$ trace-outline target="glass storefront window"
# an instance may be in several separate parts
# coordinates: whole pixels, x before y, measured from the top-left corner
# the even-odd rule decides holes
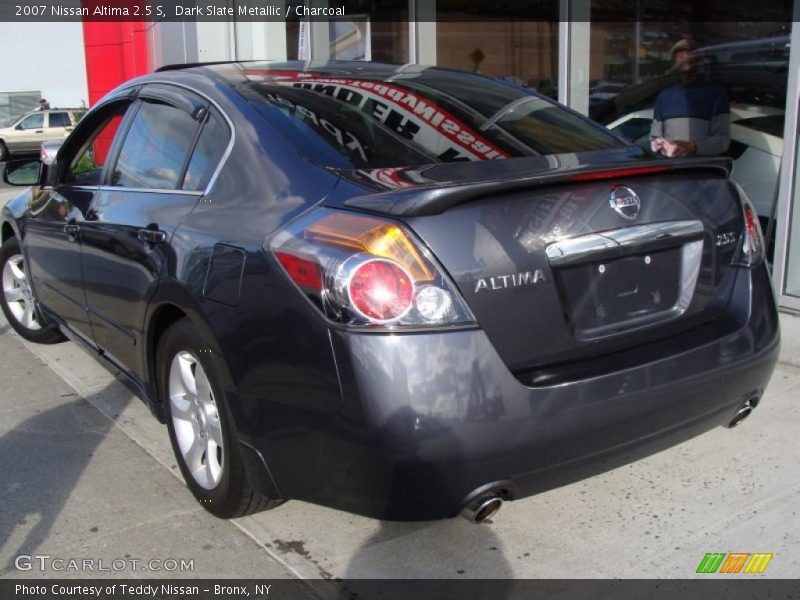
[[[409,61],[409,19],[408,0],[392,0],[382,4],[379,10],[372,10],[369,14],[347,11],[347,17],[330,18],[327,22],[314,22],[291,19],[287,21],[286,28],[287,59],[292,60],[296,59],[365,60],[403,64]],[[325,6],[333,8],[343,2],[325,2]],[[325,48],[319,49],[321,43]],[[318,45],[314,47],[315,40]]]
[[[790,200],[791,209],[789,215],[789,232],[785,266],[785,280],[783,293],[800,298],[800,210],[797,209],[800,207],[800,170],[795,169],[795,181],[793,187],[793,194]],[[800,152],[800,144],[799,142],[795,151]],[[794,156],[800,156],[799,153]]]
[[[535,90],[553,98],[557,97],[558,35],[558,22],[521,21],[446,20],[453,14],[445,12],[437,15],[436,30],[436,66],[474,72],[515,85]],[[555,8],[557,13],[557,4],[553,3]]]
[[[588,115],[629,140],[649,149],[670,156],[684,152],[680,145],[688,141],[687,153],[728,156],[734,160],[732,179],[744,189],[757,211],[765,231],[775,212],[783,147],[783,134],[790,48],[791,15],[787,12],[785,21],[737,22],[711,22],[650,20],[659,16],[657,2],[638,0],[634,3],[641,20],[634,22],[628,20],[628,14],[619,14],[619,21],[613,21],[614,13],[603,0],[591,0],[590,46],[585,67],[588,81]],[[675,2],[670,9],[690,17],[691,2]]]

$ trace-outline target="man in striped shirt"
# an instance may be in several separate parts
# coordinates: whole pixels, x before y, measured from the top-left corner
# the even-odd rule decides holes
[[[684,39],[676,43],[670,51],[673,62],[672,72],[681,73],[681,78],[677,83],[665,89],[657,96],[654,109],[654,118],[650,135],[652,150],[671,157],[682,157],[694,155],[712,156],[725,153],[730,145],[730,115],[728,95],[724,89],[703,79],[693,68],[692,42]]]

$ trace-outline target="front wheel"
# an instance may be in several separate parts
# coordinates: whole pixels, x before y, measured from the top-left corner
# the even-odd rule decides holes
[[[24,258],[17,237],[9,237],[0,248],[0,272],[2,280],[2,296],[0,300],[3,312],[12,328],[19,334],[26,339],[33,342],[45,344],[60,342],[65,339],[62,334],[49,323],[45,323],[43,318],[36,306],[35,298],[28,274]]]
[[[158,347],[157,358],[160,370],[159,391],[166,408],[167,424],[174,453],[188,487],[195,497],[206,510],[221,518],[233,518],[276,507],[282,500],[267,499],[253,488],[248,481],[222,389],[214,372],[214,366],[208,352],[198,342],[201,338],[200,333],[186,318],[172,325],[164,334]]]
[[[0,162],[3,162],[9,159],[9,153],[7,147],[4,142],[0,139]]]

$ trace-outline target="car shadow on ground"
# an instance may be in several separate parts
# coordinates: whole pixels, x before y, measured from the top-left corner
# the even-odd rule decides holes
[[[502,542],[491,527],[491,521],[476,525],[458,517],[437,521],[415,522],[380,521],[380,528],[362,544],[349,561],[344,578],[345,592],[363,597],[380,597],[384,591],[380,579],[412,578],[427,579],[450,578],[454,579],[487,578],[502,580],[514,579],[513,570],[504,555]],[[459,455],[462,442],[451,422],[405,406],[393,414],[386,422],[380,434],[382,438],[395,440],[395,445],[404,449],[407,458],[396,463],[392,475],[392,483],[386,499],[387,507],[402,499],[407,506],[431,500],[430,495],[446,498],[450,495],[449,482],[467,479],[466,473],[460,473],[466,461],[453,460],[446,472],[440,467],[429,463],[425,458],[429,441],[446,448],[455,456]],[[493,587],[493,598],[504,598],[503,585]],[[448,592],[435,587],[428,590],[434,598]],[[418,597],[421,591],[411,586],[408,597]],[[478,420],[493,418],[482,413],[468,418]],[[425,490],[425,498],[417,496],[419,488]],[[431,561],[431,556],[439,556],[439,560]]]
[[[42,408],[30,407],[34,415],[17,424],[0,438],[0,456],[2,460],[3,482],[0,488],[0,557],[6,557],[0,564],[0,571],[14,568],[14,557],[23,554],[32,554],[47,541],[67,502],[89,501],[74,496],[74,490],[97,448],[114,426],[113,422],[75,392],[65,386],[60,390],[51,392],[60,394],[61,402],[52,408],[42,404]],[[46,393],[40,393],[41,398],[27,398],[33,402],[41,402],[46,399]],[[95,392],[102,395],[108,391],[109,386]],[[17,398],[21,405],[26,398]]]

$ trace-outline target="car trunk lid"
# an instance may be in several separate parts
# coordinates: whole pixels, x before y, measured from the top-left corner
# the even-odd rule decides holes
[[[389,215],[409,225],[443,265],[506,364],[515,371],[597,356],[684,331],[721,315],[729,299],[736,270],[731,267],[743,226],[739,198],[728,178],[730,162],[724,159],[655,161],[627,160],[619,151],[612,161],[605,152],[587,156],[569,155],[502,161],[502,175],[487,179],[490,169],[485,164],[439,165],[430,168],[347,174],[350,181],[369,176],[371,191],[388,187],[393,191],[333,197],[325,204]]]

